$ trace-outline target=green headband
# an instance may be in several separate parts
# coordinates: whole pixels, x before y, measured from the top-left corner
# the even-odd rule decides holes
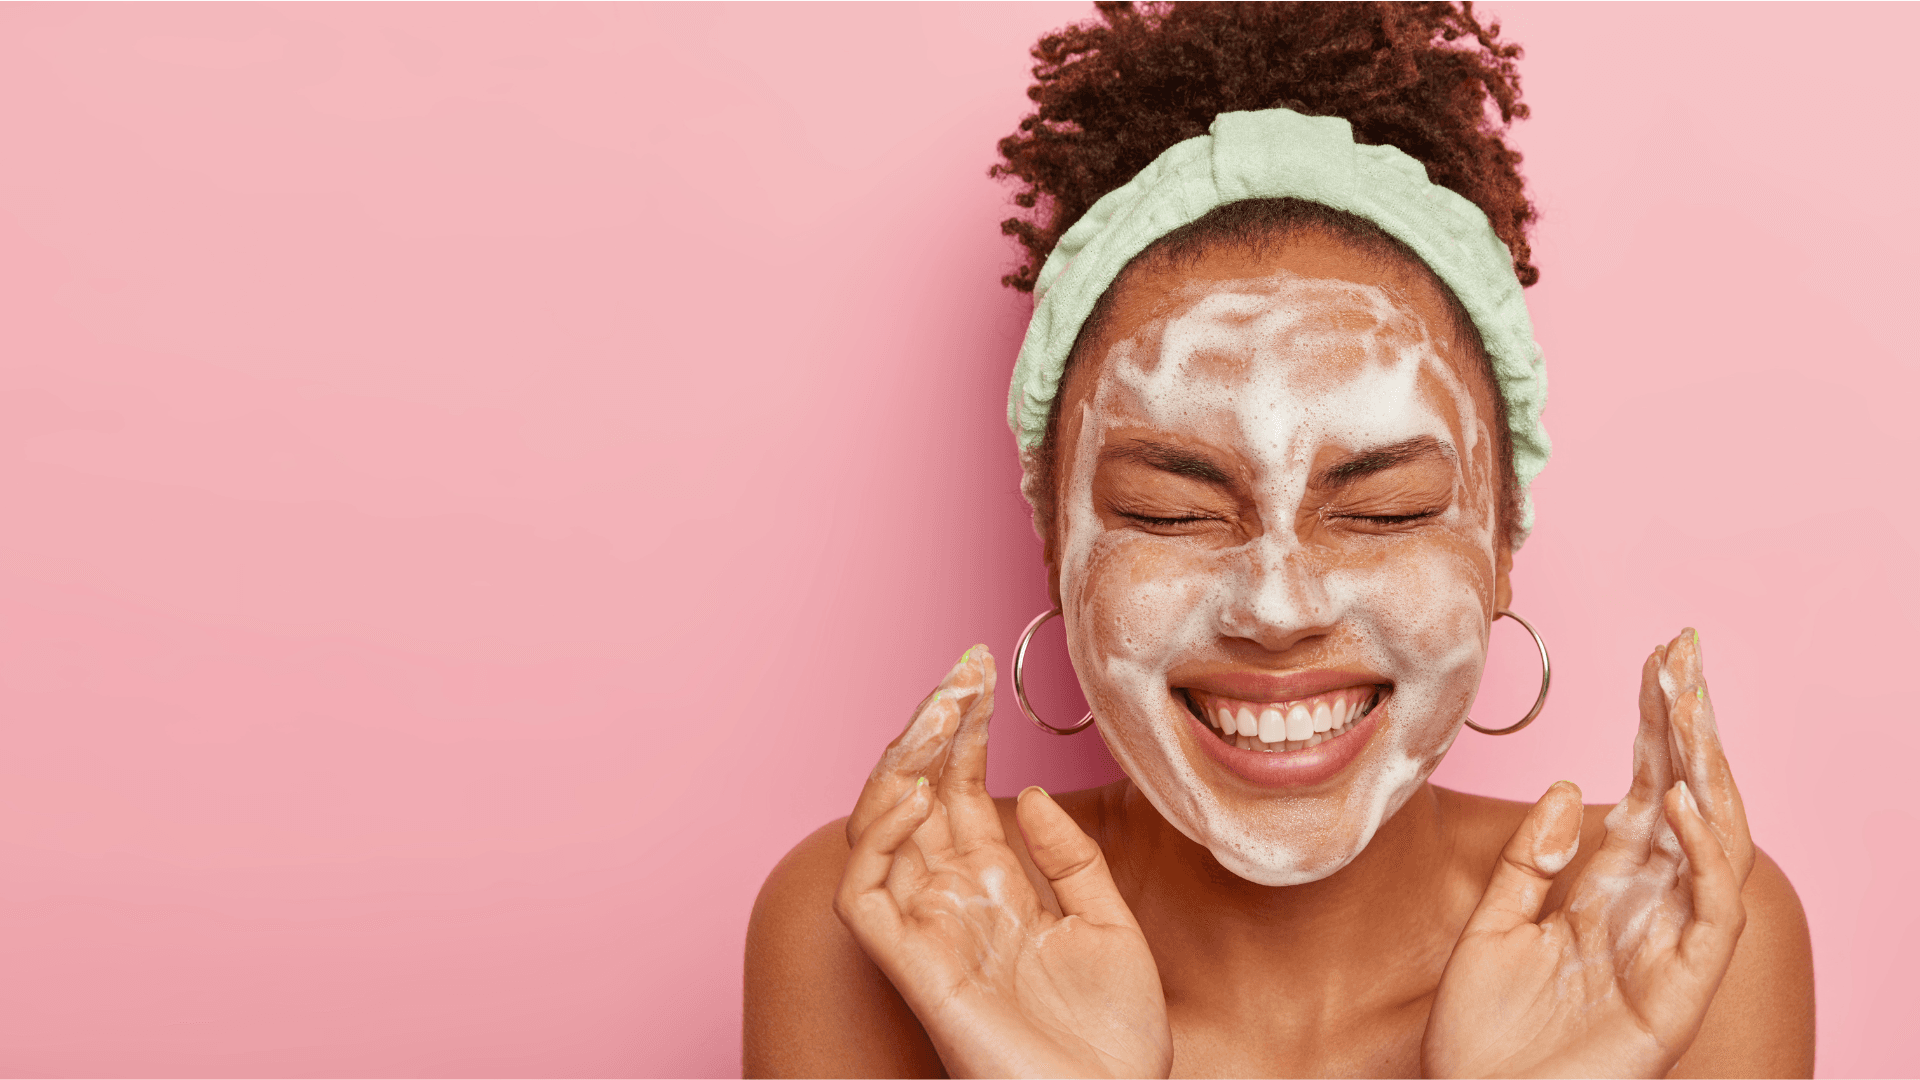
[[[1503,394],[1521,493],[1520,541],[1534,525],[1530,485],[1548,461],[1551,445],[1540,419],[1547,398],[1544,364],[1508,250],[1479,208],[1455,192],[1429,182],[1423,165],[1394,147],[1357,144],[1345,119],[1306,116],[1280,108],[1218,114],[1206,134],[1171,146],[1124,186],[1103,196],[1063,236],[1038,275],[1036,303],[1009,389],[1008,418],[1030,472],[1031,453],[1041,444],[1069,354],[1096,302],[1130,262],[1156,240],[1225,204],[1249,199],[1292,198],[1318,203],[1368,219],[1411,248],[1457,297],[1481,335]]]

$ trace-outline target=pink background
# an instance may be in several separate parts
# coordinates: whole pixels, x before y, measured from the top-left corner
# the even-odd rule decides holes
[[[757,884],[788,846],[848,808],[873,757],[952,658],[978,639],[1004,657],[1045,593],[1001,410],[1026,300],[1002,289],[1006,192],[983,174],[1023,110],[1027,45],[1086,7],[11,6],[0,9],[0,1020],[0,1068],[11,1074],[730,1074],[738,1069],[740,942]],[[1464,735],[1441,780],[1523,799],[1568,776],[1600,802],[1625,788],[1638,658],[1685,623],[1698,624],[1756,836],[1797,882],[1814,927],[1826,1075],[1917,1072],[1912,763],[1920,744],[1909,694],[1916,588],[1913,130],[1914,7],[1528,7],[1496,8],[1528,53],[1522,148],[1542,213],[1534,307],[1552,371],[1555,460],[1537,487],[1541,526],[1516,570],[1516,603],[1555,648],[1556,690],[1545,719],[1511,740]],[[1003,695],[992,764],[996,790],[1072,786],[1112,775],[1096,739],[1037,735]],[[1479,714],[1494,723],[1531,695],[1523,641],[1502,629]],[[1057,643],[1037,659],[1058,714],[1070,709]]]

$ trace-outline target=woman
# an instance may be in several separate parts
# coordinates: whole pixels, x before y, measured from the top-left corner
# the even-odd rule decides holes
[[[1804,921],[1789,883],[1754,845],[1715,728],[1698,635],[1686,630],[1644,663],[1633,786],[1619,805],[1584,807],[1572,784],[1556,784],[1532,807],[1447,791],[1425,782],[1468,719],[1492,621],[1509,608],[1511,556],[1533,524],[1527,485],[1546,460],[1543,376],[1520,291],[1537,279],[1524,235],[1534,216],[1501,125],[1523,114],[1511,47],[1466,10],[1428,6],[1197,5],[1147,13],[1105,4],[1098,21],[1042,39],[1033,115],[1001,149],[1036,219],[1008,223],[1032,257],[1008,282],[1041,294],[1010,392],[1010,416],[1076,674],[1126,780],[1095,791],[989,799],[983,772],[997,666],[982,646],[968,651],[883,754],[850,817],[804,840],[767,881],[748,938],[746,1068],[751,1075],[1807,1075],[1812,1067],[1811,967]]]

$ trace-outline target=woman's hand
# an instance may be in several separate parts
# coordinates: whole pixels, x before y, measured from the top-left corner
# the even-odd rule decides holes
[[[1099,846],[1043,791],[1031,787],[1019,797],[1016,815],[1033,861],[1050,882],[1061,913],[1044,906],[1008,842],[984,781],[988,727],[993,708],[994,664],[984,645],[969,650],[881,757],[846,825],[852,851],[834,904],[838,915],[918,1016],[951,1076],[1166,1076],[1171,1064],[1171,1037],[1158,973],[1142,931],[1119,895]]]
[[[1741,800],[1720,744],[1702,672],[1698,634],[1689,629],[1650,657],[1644,666],[1633,784],[1626,798],[1607,815],[1605,839],[1553,915],[1536,921],[1555,876],[1575,856],[1583,817],[1579,790],[1565,781],[1550,788],[1515,831],[1442,976],[1424,1039],[1423,1062],[1427,1076],[1664,1076],[1693,1041],[1729,964],[1745,921],[1741,892],[1755,858]]]

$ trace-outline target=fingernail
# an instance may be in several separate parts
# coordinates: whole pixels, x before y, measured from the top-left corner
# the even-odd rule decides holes
[[[959,662],[964,663],[970,659],[974,651],[978,646],[970,646],[962,655]]]
[[[1030,785],[1022,790],[1016,798],[1016,802],[1029,791],[1038,791],[1045,796],[1049,794],[1044,788],[1039,785]]]
[[[1691,811],[1697,816],[1702,816],[1699,806],[1686,781],[1682,780],[1676,783],[1682,794],[1685,802]]]
[[[1704,702],[1705,698],[1705,692],[1704,687],[1696,687],[1696,700]]]

